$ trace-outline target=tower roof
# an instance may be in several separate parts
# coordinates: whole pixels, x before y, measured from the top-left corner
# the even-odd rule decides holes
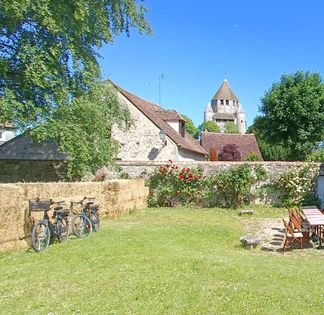
[[[233,100],[239,102],[238,98],[237,97],[229,84],[226,79],[225,79],[222,84],[217,91],[212,100],[222,100],[220,99],[227,100]]]

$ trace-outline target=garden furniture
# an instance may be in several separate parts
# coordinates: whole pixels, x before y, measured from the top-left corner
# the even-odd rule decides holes
[[[322,227],[324,224],[324,216],[320,210],[315,206],[313,207],[302,207],[301,209],[306,219],[312,228],[314,229],[315,233],[319,240],[319,246],[321,249],[322,245],[322,237],[323,239],[322,232]]]
[[[300,232],[295,232],[285,219],[282,219],[284,224],[286,238],[284,243],[283,250],[285,252],[287,246],[293,245],[295,243],[299,243],[300,245],[301,251],[303,248],[303,241],[304,237],[302,233]]]

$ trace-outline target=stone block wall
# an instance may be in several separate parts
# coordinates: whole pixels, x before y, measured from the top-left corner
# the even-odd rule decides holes
[[[64,162],[57,161],[53,161],[23,160],[0,160],[0,183],[30,182],[39,181],[44,181],[48,182],[59,181],[64,173]]]
[[[130,210],[137,209],[144,209],[147,205],[148,188],[144,186],[144,179],[134,179],[130,180],[113,180],[99,183],[91,182],[63,183],[65,182],[49,183],[34,183],[0,184],[0,223],[0,250],[22,248],[30,245],[30,236],[34,222],[42,216],[42,212],[30,212],[28,208],[28,199],[33,199],[37,197],[44,198],[51,198],[54,200],[65,200],[68,207],[70,201],[79,201],[85,196],[95,197],[100,206],[100,212],[101,218],[113,218]]]

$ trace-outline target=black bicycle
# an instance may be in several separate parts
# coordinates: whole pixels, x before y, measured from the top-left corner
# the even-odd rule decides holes
[[[88,218],[89,218],[92,225],[93,230],[96,232],[100,230],[100,222],[99,209],[99,205],[95,204],[95,198],[93,197],[87,197],[86,200],[87,200],[86,205],[86,214]]]
[[[56,236],[59,242],[67,242],[69,235],[69,226],[68,217],[70,210],[68,209],[63,209],[64,201],[54,201],[50,199],[42,199],[38,198],[29,200],[29,211],[43,211],[44,213],[43,218],[37,222],[33,228],[32,233],[32,245],[33,249],[37,252],[41,252],[47,249],[49,245],[52,236]],[[53,214],[52,216],[53,222],[49,219],[48,213],[53,207]]]
[[[81,200],[82,201],[75,202],[71,202],[70,207],[71,211],[72,211],[75,205],[80,205],[80,209],[78,213],[72,218],[72,230],[73,234],[79,238],[84,238],[89,237],[92,233],[92,224],[90,220],[87,215],[88,207],[87,203],[85,202],[86,198],[86,197]]]

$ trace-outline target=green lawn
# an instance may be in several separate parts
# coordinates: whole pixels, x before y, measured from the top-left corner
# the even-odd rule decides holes
[[[179,209],[148,209],[132,213],[111,221],[105,221],[101,231],[84,240],[80,240],[73,237],[65,244],[53,243],[45,253],[37,254],[32,250],[0,253],[0,314],[220,314],[313,314],[324,314],[324,251],[302,252],[297,249],[284,253],[271,253],[257,249],[251,251],[243,249],[239,243],[239,237],[243,235],[243,227],[250,218],[238,216],[236,211],[215,209],[201,210],[177,208]],[[285,214],[282,209],[266,209],[257,211],[255,217],[280,217]]]

